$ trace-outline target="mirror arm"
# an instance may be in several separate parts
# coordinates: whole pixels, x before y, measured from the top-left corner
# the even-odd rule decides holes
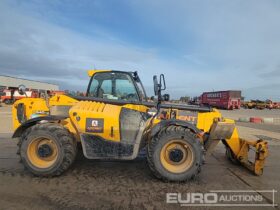
[[[156,107],[158,112],[160,111],[162,99],[161,90],[161,80],[158,88],[158,99]]]

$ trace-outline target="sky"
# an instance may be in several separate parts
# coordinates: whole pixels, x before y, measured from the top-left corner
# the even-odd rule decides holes
[[[280,0],[142,0],[82,0],[78,1],[62,0],[52,0],[48,1],[40,0],[0,0],[0,74],[55,83],[62,89],[86,91],[89,79],[86,72],[90,69],[112,69],[138,72],[147,90],[148,95],[152,95],[152,79],[153,75],[165,74],[167,86],[166,93],[170,94],[173,99],[182,96],[196,96],[205,91],[232,90],[242,90],[242,95],[247,99],[271,99],[280,101]]]

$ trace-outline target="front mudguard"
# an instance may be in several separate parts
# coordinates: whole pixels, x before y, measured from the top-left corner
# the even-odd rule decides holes
[[[161,130],[171,125],[184,127],[189,129],[193,132],[197,134],[199,134],[204,133],[199,129],[198,129],[195,125],[185,121],[174,119],[170,119],[168,120],[163,120],[158,123],[153,127],[152,127],[150,136],[151,138],[158,134]]]

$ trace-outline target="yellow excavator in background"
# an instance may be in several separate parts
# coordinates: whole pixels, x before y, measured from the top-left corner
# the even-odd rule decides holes
[[[265,160],[268,154],[267,142],[262,140],[254,141],[248,141],[240,138],[237,129],[233,120],[223,118],[218,110],[207,107],[188,105],[168,104],[169,95],[161,92],[166,89],[164,74],[160,74],[159,82],[157,76],[153,76],[154,92],[157,97],[155,102],[148,102],[145,90],[137,73],[111,70],[89,70],[88,74],[90,78],[86,96],[56,95],[48,99],[36,98],[27,98],[16,101],[13,106],[13,119],[14,131],[13,138],[18,138],[18,153],[25,167],[34,174],[40,176],[55,176],[59,175],[69,168],[74,161],[77,151],[77,144],[81,143],[84,156],[90,159],[110,159],[131,160],[136,158],[140,150],[145,148],[149,167],[155,176],[163,180],[176,181],[184,181],[195,177],[201,169],[206,155],[212,151],[220,140],[225,145],[227,158],[241,164],[257,175],[262,174]],[[248,152],[251,147],[255,148],[255,159],[251,162],[248,157]],[[186,120],[179,120],[178,111],[182,111],[191,116]],[[22,85],[19,90],[22,95],[25,89]]]

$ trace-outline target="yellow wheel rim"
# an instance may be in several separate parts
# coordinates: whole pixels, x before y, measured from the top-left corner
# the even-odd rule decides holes
[[[192,165],[194,161],[194,153],[192,147],[186,142],[182,140],[172,140],[165,144],[161,150],[160,155],[160,160],[164,168],[170,172],[175,173],[182,173],[188,170]]]
[[[58,157],[58,148],[56,144],[53,140],[43,137],[39,138],[37,138],[32,140],[29,144],[27,150],[27,156],[32,165],[39,168],[46,168],[50,167],[54,164]]]

